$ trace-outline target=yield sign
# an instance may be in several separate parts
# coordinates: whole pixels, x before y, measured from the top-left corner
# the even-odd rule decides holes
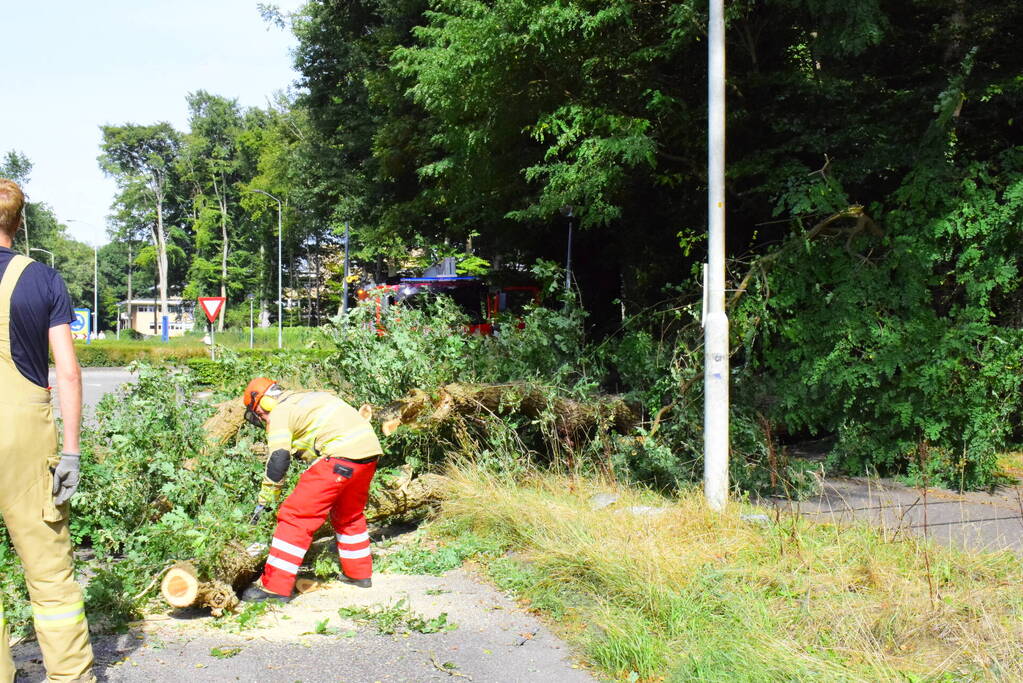
[[[205,313],[210,323],[215,322],[221,311],[226,301],[225,297],[199,297],[198,301]]]

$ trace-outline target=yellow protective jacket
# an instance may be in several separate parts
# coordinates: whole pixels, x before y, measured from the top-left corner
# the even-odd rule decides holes
[[[292,454],[306,463],[310,463],[321,457],[338,457],[356,461],[366,460],[382,455],[382,448],[370,422],[361,416],[356,409],[332,393],[321,391],[284,391],[277,404],[269,413],[267,421],[267,437],[269,457],[263,486],[281,487]]]

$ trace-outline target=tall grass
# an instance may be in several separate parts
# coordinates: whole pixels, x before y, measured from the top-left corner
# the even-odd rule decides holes
[[[1010,554],[973,554],[940,548],[922,540],[886,541],[878,531],[866,525],[843,527],[782,515],[763,525],[744,521],[740,514],[753,510],[737,503],[722,515],[709,512],[696,490],[669,501],[646,493],[585,480],[536,475],[517,484],[470,467],[453,472],[451,490],[441,512],[442,527],[497,537],[504,547],[517,551],[516,559],[497,558],[488,567],[498,584],[516,590],[540,609],[565,619],[568,632],[595,666],[614,676],[679,681],[823,681],[1023,680],[1023,570],[1018,557]],[[611,489],[621,497],[614,506],[596,511],[588,501],[594,493]],[[932,603],[924,554],[928,552],[937,594]],[[637,506],[655,506],[658,510],[628,509]]]

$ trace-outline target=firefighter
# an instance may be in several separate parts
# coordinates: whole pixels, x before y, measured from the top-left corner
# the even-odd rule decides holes
[[[35,627],[49,681],[93,681],[93,658],[80,586],[74,581],[72,552],[68,524],[68,502],[79,484],[79,438],[81,403],[81,377],[69,327],[73,319],[67,287],[55,270],[12,251],[13,238],[21,223],[24,196],[16,183],[0,178],[0,388],[0,513],[22,565],[31,601]],[[48,386],[49,352],[53,352],[64,434],[62,455],[57,455],[57,437]],[[9,634],[0,599],[0,683],[11,683],[16,672],[9,644]]]
[[[293,457],[311,463],[280,507],[267,561],[262,576],[242,594],[242,599],[249,602],[260,602],[271,599],[290,601],[297,573],[314,534],[329,514],[335,533],[343,581],[361,587],[371,587],[372,561],[364,511],[372,478],[382,449],[370,422],[355,409],[332,393],[319,391],[286,391],[271,379],[261,377],[252,380],[246,388],[243,398],[247,420],[259,427],[266,427],[269,456],[253,519],[257,521],[263,510],[278,500]]]

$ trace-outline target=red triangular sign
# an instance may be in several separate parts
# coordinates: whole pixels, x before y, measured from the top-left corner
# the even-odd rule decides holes
[[[221,311],[226,301],[225,297],[199,297],[198,301],[206,315],[210,323],[215,322]]]

